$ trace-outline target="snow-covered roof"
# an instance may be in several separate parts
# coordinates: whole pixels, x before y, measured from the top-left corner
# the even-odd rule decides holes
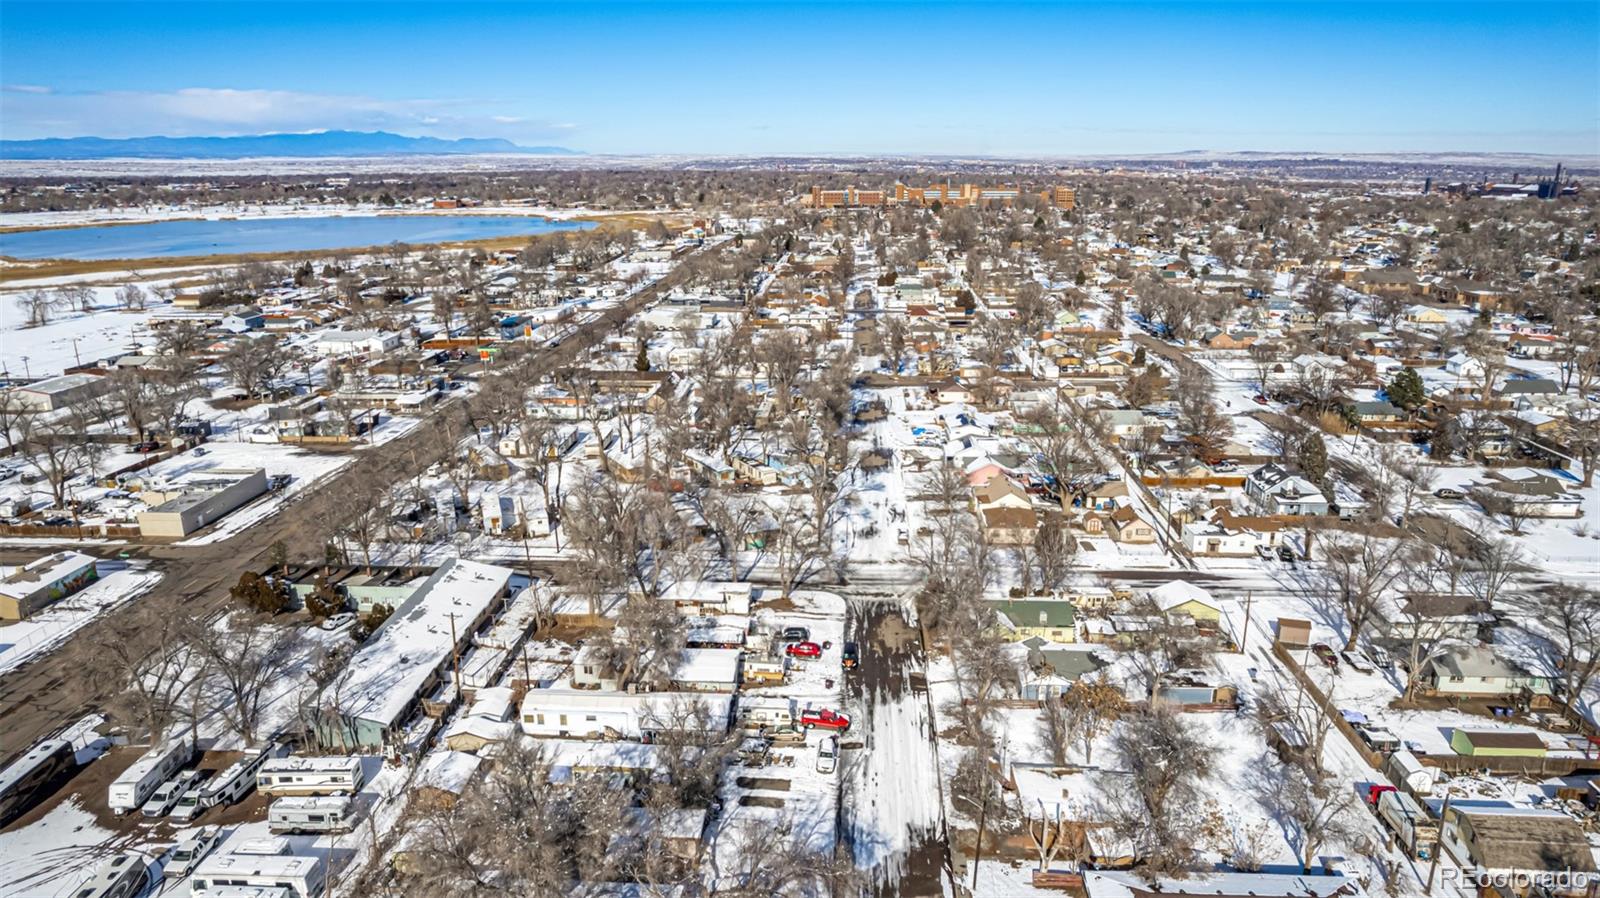
[[[1178,580],[1174,580],[1150,591],[1149,596],[1162,610],[1169,610],[1192,601],[1221,610],[1218,600],[1208,591],[1190,582]]]
[[[349,666],[350,676],[341,689],[341,706],[347,715],[389,727],[409,707],[422,687],[452,653],[452,629],[459,641],[468,638],[469,629],[504,590],[513,572],[507,568],[453,558],[428,578],[381,626],[366,646],[353,657]]]
[[[1160,878],[1153,882],[1134,873],[1125,871],[1085,871],[1084,887],[1090,898],[1142,898],[1159,895],[1222,896],[1254,896],[1258,898],[1272,898],[1278,896],[1297,898],[1327,898],[1340,894],[1355,895],[1362,891],[1353,880],[1341,875],[1317,875],[1228,872],[1200,873],[1185,879]]]
[[[419,787],[429,787],[458,795],[462,793],[472,778],[481,762],[478,756],[464,752],[446,750],[430,754],[419,767],[414,784]]]

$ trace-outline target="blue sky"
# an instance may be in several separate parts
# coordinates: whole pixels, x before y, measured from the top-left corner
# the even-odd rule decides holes
[[[601,153],[889,153],[1010,155],[1152,153],[1188,150],[1499,151],[1600,154],[1600,2],[1393,2],[859,3],[841,4],[674,2],[629,3],[213,2],[0,2],[0,137],[229,134],[347,128],[445,136],[498,136]]]

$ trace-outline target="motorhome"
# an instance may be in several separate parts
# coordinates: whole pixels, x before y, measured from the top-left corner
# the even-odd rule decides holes
[[[747,733],[754,734],[773,728],[794,726],[794,718],[791,701],[787,699],[771,698],[740,699],[738,707],[738,718],[740,729]]]
[[[197,866],[191,880],[191,898],[216,898],[242,888],[274,888],[286,890],[294,898],[312,898],[323,894],[326,871],[321,857],[286,854],[263,855],[257,854],[228,853],[211,855]]]
[[[194,741],[187,734],[170,738],[152,748],[129,767],[108,788],[108,805],[113,813],[120,815],[140,808],[158,788],[192,760],[195,747]]]
[[[359,790],[364,781],[362,760],[359,756],[305,757],[294,756],[267,760],[258,770],[257,787],[262,793],[273,796],[307,796],[353,794]]]
[[[352,798],[340,796],[320,796],[310,797],[292,796],[277,799],[270,805],[268,818],[269,830],[275,834],[346,833],[354,828],[357,815]]]
[[[71,893],[72,898],[131,898],[144,890],[148,882],[148,865],[144,856],[136,852],[124,852],[112,858],[102,865],[88,881]]]
[[[42,798],[47,788],[70,768],[76,766],[75,753],[70,742],[64,739],[52,738],[40,742],[15,761],[0,771],[0,826],[25,812]]]

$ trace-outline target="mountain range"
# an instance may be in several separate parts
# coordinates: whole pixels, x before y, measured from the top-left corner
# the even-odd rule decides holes
[[[522,146],[501,138],[474,138],[448,139],[381,132],[334,131],[283,133],[218,137],[170,137],[158,136],[117,139],[93,137],[51,138],[28,140],[0,140],[0,160],[73,160],[122,158],[139,159],[213,159],[355,157],[506,154],[537,155],[580,155],[577,151],[557,146]]]

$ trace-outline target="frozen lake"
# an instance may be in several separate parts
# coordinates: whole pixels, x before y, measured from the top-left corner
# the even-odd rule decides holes
[[[593,222],[559,221],[537,216],[473,215],[392,215],[368,216],[169,221],[122,225],[66,228],[0,234],[0,255],[21,259],[64,259],[89,260],[172,257],[247,253],[309,251],[386,245],[397,241],[413,245],[531,235],[560,230],[581,230],[593,227]]]

